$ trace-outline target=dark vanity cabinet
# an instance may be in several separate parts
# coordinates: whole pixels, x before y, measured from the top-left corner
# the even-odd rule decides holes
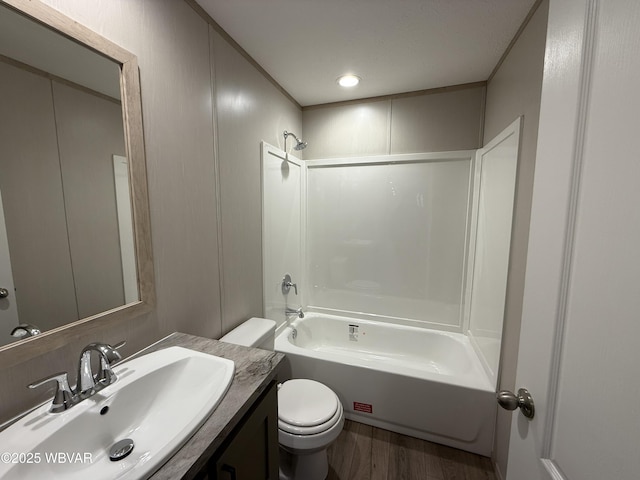
[[[278,480],[278,439],[276,382],[271,382],[268,388],[255,403],[240,423],[229,436],[209,462],[204,476],[199,477],[208,480]]]

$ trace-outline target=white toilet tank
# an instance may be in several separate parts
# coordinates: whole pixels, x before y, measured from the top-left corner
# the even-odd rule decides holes
[[[276,322],[272,320],[256,317],[252,317],[222,337],[220,341],[243,346],[260,348],[273,351],[275,339]]]

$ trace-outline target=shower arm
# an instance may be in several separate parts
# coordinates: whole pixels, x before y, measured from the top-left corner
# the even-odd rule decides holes
[[[285,142],[288,137],[288,136],[292,136],[297,140],[295,141],[299,141],[298,137],[293,133],[286,130],[283,133],[285,140]]]
[[[296,146],[293,148],[296,150],[301,150],[305,148],[306,148],[307,144],[301,140],[293,133],[286,130],[285,129],[283,133],[284,137],[284,151],[286,152],[287,150],[286,145],[288,136],[293,136],[296,141]]]
[[[286,148],[288,136],[293,136],[296,141],[298,141],[297,136],[294,134],[285,130],[283,133],[284,137],[284,149],[285,153],[287,150],[287,146]]]

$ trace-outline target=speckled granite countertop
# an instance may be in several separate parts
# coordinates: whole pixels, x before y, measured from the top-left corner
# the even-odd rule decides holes
[[[163,466],[149,478],[153,480],[165,479],[170,480],[194,478],[233,430],[270,383],[275,378],[279,366],[284,358],[283,354],[264,350],[245,347],[180,333],[174,333],[140,352],[136,356],[172,346],[179,346],[229,359],[235,361],[235,371],[234,378],[227,393],[219,405],[201,427],[174,456],[169,459]]]

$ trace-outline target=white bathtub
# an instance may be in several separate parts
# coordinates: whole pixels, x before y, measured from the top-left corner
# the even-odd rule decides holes
[[[320,314],[309,313],[304,319],[297,319],[276,337],[275,350],[287,355],[285,376],[292,378],[312,378],[325,384],[336,392],[343,404],[346,417],[359,422],[488,456],[491,452],[496,409],[495,391],[467,337],[461,334]]]

